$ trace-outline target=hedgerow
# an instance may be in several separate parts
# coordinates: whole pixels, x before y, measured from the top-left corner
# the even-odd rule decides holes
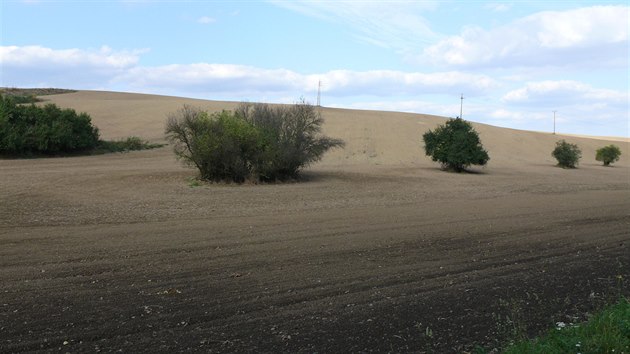
[[[15,99],[22,96],[9,95],[5,96],[0,93],[0,156],[17,157],[29,157],[86,154],[99,154],[111,152],[121,152],[156,148],[164,145],[158,144],[153,144],[134,136],[125,139],[113,141],[100,140],[98,128],[92,125],[91,118],[87,113],[78,113],[72,109],[63,109],[53,104],[42,106],[32,104],[19,104],[25,100]]]
[[[90,116],[85,113],[78,113],[71,109],[62,109],[53,104],[42,106],[17,104],[12,98],[0,95],[0,154],[7,155],[22,155],[71,153],[85,151],[95,148],[99,141],[99,130],[92,125]]]

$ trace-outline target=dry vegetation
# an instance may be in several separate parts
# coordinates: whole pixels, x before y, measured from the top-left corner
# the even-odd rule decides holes
[[[0,351],[90,351],[313,352],[385,351],[459,352],[472,350],[477,343],[491,349],[516,336],[534,335],[560,321],[576,323],[594,310],[630,291],[618,278],[630,279],[630,167],[628,141],[615,142],[622,150],[621,159],[608,169],[595,160],[595,151],[610,141],[503,129],[479,124],[474,125],[492,160],[471,174],[449,174],[423,155],[421,135],[446,120],[434,116],[322,108],[325,134],[346,140],[346,148],[332,151],[318,164],[305,171],[305,182],[273,185],[209,185],[187,182],[196,172],[182,167],[175,159],[170,147],[124,154],[52,159],[0,160]],[[167,97],[101,92],[79,92],[47,97],[52,103],[88,112],[106,140],[138,135],[163,144],[165,115],[188,103],[210,110],[234,109],[237,104]],[[550,153],[560,137],[579,145],[584,155],[577,170],[559,169]]]

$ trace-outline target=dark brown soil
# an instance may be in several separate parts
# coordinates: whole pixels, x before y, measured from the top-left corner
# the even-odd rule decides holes
[[[204,185],[192,188],[186,179],[195,174],[174,162],[168,148],[134,153],[75,158],[0,161],[0,352],[283,352],[421,352],[454,353],[470,351],[477,345],[497,349],[513,338],[536,334],[558,321],[575,322],[630,290],[619,278],[630,279],[630,194],[627,168],[603,169],[592,165],[568,172],[551,166],[526,166],[521,170],[486,170],[481,174],[456,175],[433,169],[392,166],[367,170],[324,168],[308,171],[305,183],[278,185]]]

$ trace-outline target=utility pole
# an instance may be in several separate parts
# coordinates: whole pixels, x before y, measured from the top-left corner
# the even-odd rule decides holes
[[[459,117],[463,119],[463,102],[464,96],[463,98],[463,94],[462,92],[460,99],[461,100],[460,107],[460,115]]]
[[[321,80],[319,80],[318,83],[318,87],[317,102],[317,106],[320,107],[321,105]]]
[[[558,111],[554,110],[553,112],[554,114],[553,133],[555,136],[556,132],[556,112]]]

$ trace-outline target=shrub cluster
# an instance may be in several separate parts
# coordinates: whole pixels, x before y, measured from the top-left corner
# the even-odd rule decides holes
[[[612,144],[601,148],[596,151],[596,161],[602,161],[604,166],[608,166],[612,163],[618,161],[621,155],[621,151],[619,147]]]
[[[53,154],[78,152],[92,149],[97,146],[99,139],[98,129],[92,125],[90,116],[85,113],[77,114],[73,109],[62,109],[53,104],[48,104],[43,107],[32,105],[19,105],[10,97],[0,96],[0,154],[7,155]]]
[[[434,131],[430,130],[423,135],[423,139],[425,144],[425,152],[427,156],[431,156],[432,160],[440,162],[444,168],[460,172],[464,171],[470,164],[479,165],[484,165],[489,161],[489,156],[486,150],[484,150],[478,135],[470,123],[458,117],[454,119],[450,119],[443,125],[438,126]]]
[[[344,145],[341,140],[329,138],[321,135],[322,118],[312,105],[303,102],[290,106],[279,106],[273,107],[266,104],[242,104],[234,112],[226,111],[210,113],[188,106],[169,116],[166,127],[167,138],[173,143],[176,155],[186,163],[195,167],[200,171],[200,178],[211,181],[230,181],[241,183],[247,180],[266,181],[283,181],[298,178],[301,169],[320,159],[327,150]]]
[[[561,140],[556,143],[556,147],[552,152],[552,156],[558,160],[558,166],[565,168],[576,168],[577,165],[581,156],[581,151],[577,145],[569,143],[564,140]]]

